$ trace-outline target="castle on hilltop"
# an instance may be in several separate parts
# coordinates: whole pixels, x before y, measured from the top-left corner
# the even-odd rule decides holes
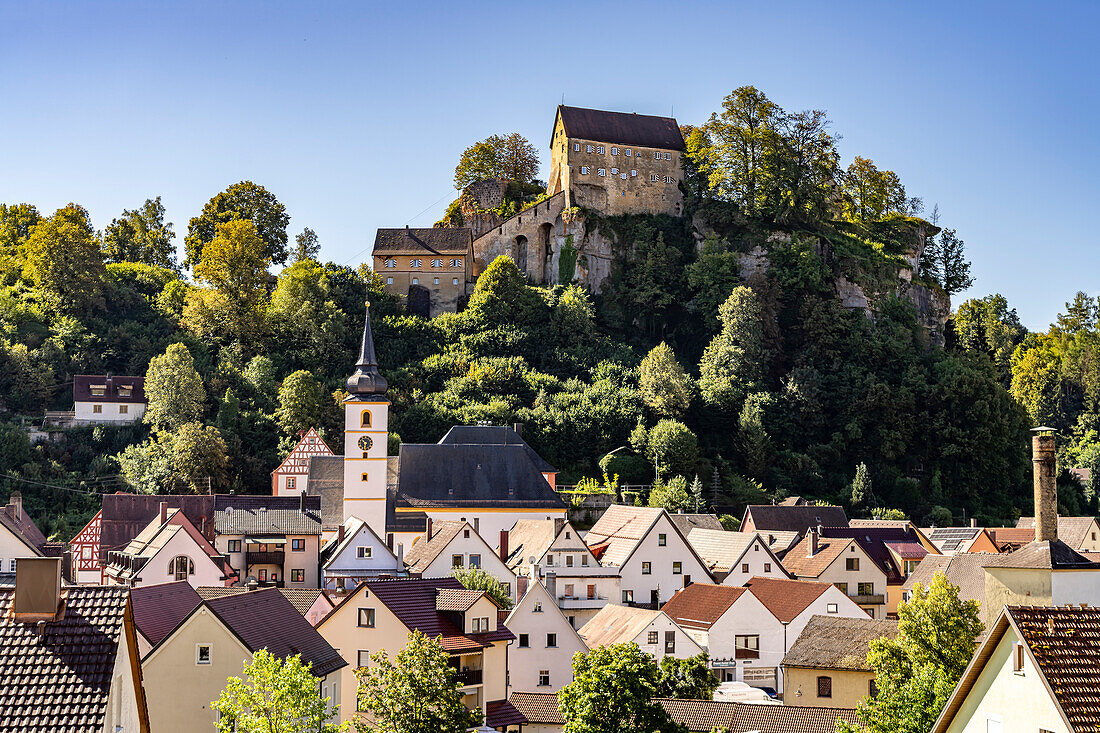
[[[421,229],[380,229],[375,241],[374,266],[390,292],[408,296],[410,311],[432,316],[456,310],[486,267],[500,255],[510,256],[533,284],[581,282],[597,293],[612,270],[612,243],[596,231],[586,232],[581,221],[586,210],[604,215],[635,214],[682,215],[683,203],[679,185],[682,176],[680,158],[685,144],[675,118],[558,106],[550,142],[551,164],[547,197],[504,220],[492,210],[503,202],[504,181],[477,181],[463,192],[464,227]]]

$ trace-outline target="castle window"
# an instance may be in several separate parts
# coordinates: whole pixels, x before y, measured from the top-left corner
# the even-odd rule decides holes
[[[387,277],[386,279],[386,283],[390,285],[394,284],[393,283],[393,277]]]
[[[636,177],[637,175],[637,170],[631,170],[630,172],[630,176],[632,177]]]
[[[393,258],[389,258],[384,261],[384,266],[387,268],[395,268],[397,264],[397,260]]]
[[[422,259],[417,258],[410,260],[410,266],[416,268],[420,268],[422,265]]]
[[[651,182],[656,182],[660,180],[659,176],[655,174],[651,174]]]
[[[452,280],[452,284],[456,286],[458,285],[458,278],[453,278]]]
[[[579,153],[580,148],[580,144],[578,143],[574,143],[574,151],[578,151]]]
[[[671,160],[671,153],[667,152],[666,151],[663,155],[664,160]]]
[[[672,183],[674,179],[673,178],[669,176],[664,176],[663,180],[666,184],[668,183]]]
[[[412,284],[416,285],[417,283],[418,285],[419,281],[417,277],[413,277],[412,280]]]
[[[623,180],[627,180],[628,176],[626,172],[622,172],[620,175],[621,179]]]
[[[432,259],[431,261],[431,265],[433,268],[442,267],[443,265],[443,260],[441,259]]]
[[[371,414],[369,410],[363,410],[361,417],[361,427],[371,427]]]
[[[604,154],[605,150],[604,146],[597,146],[597,153],[600,154]]]
[[[586,175],[590,172],[590,168],[586,166],[582,166],[580,170],[580,171],[582,175]]]
[[[584,150],[588,153],[592,153],[593,151],[593,146],[591,145],[586,145],[586,150]]]
[[[654,151],[653,156],[655,160],[660,160],[661,158],[661,153],[658,151]]]
[[[436,278],[435,276],[433,284],[438,285],[440,284],[440,280],[437,276]]]
[[[618,175],[619,171],[618,168],[612,168],[611,171],[611,176]]]
[[[630,148],[626,148],[624,152],[625,156],[630,157],[632,153]]]
[[[450,259],[450,267],[454,268],[461,267],[463,263],[461,259]]]
[[[618,155],[619,151],[617,147],[612,147],[611,150],[611,154],[614,155]]]
[[[601,168],[599,169],[598,170],[598,175],[601,176],[606,176],[606,170],[605,168]]]

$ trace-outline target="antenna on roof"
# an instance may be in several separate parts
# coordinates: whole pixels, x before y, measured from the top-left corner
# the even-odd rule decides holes
[[[564,105],[564,93],[563,91],[561,98],[561,105]]]

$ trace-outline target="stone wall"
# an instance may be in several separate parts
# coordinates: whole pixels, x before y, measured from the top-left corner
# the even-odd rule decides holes
[[[565,197],[560,193],[521,211],[474,240],[474,271],[475,277],[483,272],[493,260],[500,256],[510,256],[528,277],[529,281],[536,284],[552,284],[558,282],[558,270],[562,248],[567,245],[569,236],[563,216]]]
[[[497,227],[505,220],[494,210],[502,205],[507,184],[499,178],[472,183],[464,189],[459,199],[459,205],[464,225],[472,230],[475,239]]]

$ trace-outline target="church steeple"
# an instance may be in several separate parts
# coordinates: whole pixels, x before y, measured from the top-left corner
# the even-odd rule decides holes
[[[351,398],[366,401],[383,399],[388,387],[387,381],[382,376],[379,371],[374,346],[369,313],[370,304],[368,300],[367,306],[359,358],[356,371],[347,380],[346,387]]]

